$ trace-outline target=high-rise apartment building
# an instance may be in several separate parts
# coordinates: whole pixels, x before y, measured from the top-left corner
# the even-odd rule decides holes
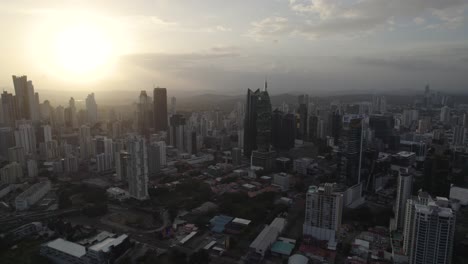
[[[92,152],[91,147],[92,149],[91,140],[91,131],[89,126],[83,125],[80,127],[79,134],[79,139],[80,153],[80,157],[82,160],[86,160],[91,157]]]
[[[165,165],[166,167],[166,145],[164,141],[158,141],[156,142],[152,142],[148,147],[148,167],[150,175],[151,175],[158,173]]]
[[[166,88],[154,88],[153,94],[154,114],[153,112],[154,118],[154,127],[156,132],[163,131],[167,131],[168,129],[168,125],[167,102],[167,92]]]
[[[395,230],[399,229],[401,230],[404,228],[406,208],[406,204],[408,199],[410,199],[413,185],[412,183],[413,179],[412,175],[404,172],[399,172],[399,175],[397,179],[397,195],[394,209],[395,215],[394,221],[392,221],[393,225],[392,229]]]
[[[448,199],[439,197],[434,201],[430,201],[427,205],[415,204],[413,214],[411,217],[412,227],[411,239],[412,243],[410,247],[409,264],[450,264],[452,259],[452,254],[455,228],[456,216],[454,211],[448,207]]]
[[[8,149],[15,146],[16,142],[15,143],[14,133],[13,129],[10,127],[4,127],[0,128],[0,156],[4,159],[8,159]]]
[[[450,108],[446,106],[443,106],[440,111],[440,122],[444,124],[446,124],[450,123]]]
[[[147,156],[146,143],[145,139],[139,136],[130,136],[127,140],[127,148],[129,155],[128,159],[127,174],[127,178],[129,186],[129,192],[130,196],[134,198],[139,200],[143,200],[148,199],[148,161]]]
[[[186,141],[185,133],[186,127],[186,120],[184,116],[179,114],[177,114],[170,117],[170,125],[169,134],[170,144],[175,147],[180,151],[185,151]]]
[[[329,249],[336,247],[336,239],[337,233],[341,225],[343,205],[343,194],[335,191],[335,184],[331,183],[326,183],[321,186],[310,186],[306,194],[306,205],[305,218],[303,226],[303,234],[311,236],[319,240],[327,240]]]
[[[36,136],[34,128],[31,122],[21,122],[18,126],[17,130],[15,132],[15,138],[16,146],[20,146],[24,148],[26,154],[31,155],[35,155],[37,150],[36,143]]]
[[[17,102],[16,96],[12,94],[5,91],[4,91],[1,96],[2,109],[3,119],[3,123],[8,126],[12,128],[16,127],[15,126],[15,121],[20,118],[19,117]]]

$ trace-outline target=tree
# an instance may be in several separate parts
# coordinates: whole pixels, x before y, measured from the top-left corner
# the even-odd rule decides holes
[[[210,256],[206,250],[201,250],[199,251],[194,253],[190,256],[189,260],[189,264],[205,264],[210,262]]]
[[[187,258],[186,254],[178,250],[175,249],[169,252],[169,257],[170,263],[185,264],[187,263]]]

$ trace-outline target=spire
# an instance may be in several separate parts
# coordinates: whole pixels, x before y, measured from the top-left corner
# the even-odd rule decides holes
[[[267,91],[267,79],[265,75],[264,91]]]

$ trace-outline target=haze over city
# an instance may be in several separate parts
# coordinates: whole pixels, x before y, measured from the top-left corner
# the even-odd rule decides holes
[[[334,93],[419,90],[427,84],[437,89],[453,92],[466,92],[468,81],[465,75],[468,70],[468,33],[466,15],[467,2],[463,0],[440,1],[436,0],[387,1],[383,0],[347,1],[302,0],[216,1],[92,1],[4,1],[0,7],[0,28],[2,32],[0,78],[0,88],[11,90],[11,74],[25,73],[33,79],[38,90],[67,91],[73,92],[134,91],[159,85],[172,88],[170,93],[175,95],[213,93],[240,95],[246,87],[258,88],[266,75],[271,80],[270,91],[275,94],[289,92]]]

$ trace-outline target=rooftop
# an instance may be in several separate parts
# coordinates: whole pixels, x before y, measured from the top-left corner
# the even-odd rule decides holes
[[[294,244],[284,242],[280,241],[278,241],[274,243],[271,248],[271,251],[277,253],[284,255],[288,255],[289,256],[294,248],[295,247]]]
[[[111,247],[114,246],[121,244],[128,236],[124,234],[116,238],[108,238],[101,242],[89,247],[89,250],[97,251],[108,252]]]
[[[86,249],[85,247],[75,243],[59,238],[45,244],[49,247],[75,257],[79,258],[85,255],[86,253]]]

